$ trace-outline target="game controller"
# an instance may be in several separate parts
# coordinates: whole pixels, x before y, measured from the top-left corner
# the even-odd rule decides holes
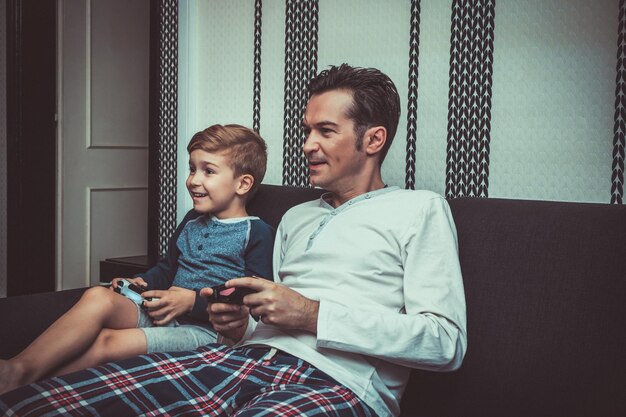
[[[133,283],[126,279],[122,279],[117,282],[117,287],[113,289],[115,292],[124,296],[130,299],[130,300],[143,307],[144,301],[150,301],[158,299],[156,298],[150,298],[152,297],[145,298],[140,295],[147,290]]]
[[[243,304],[243,297],[246,295],[251,294],[255,292],[254,290],[248,288],[234,287],[227,288],[224,284],[220,285],[211,287],[213,291],[212,295],[208,297],[209,303],[218,303],[239,304],[239,305]]]

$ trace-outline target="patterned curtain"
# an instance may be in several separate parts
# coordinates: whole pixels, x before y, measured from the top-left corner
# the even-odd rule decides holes
[[[152,263],[166,252],[169,239],[176,227],[177,163],[177,141],[178,35],[178,0],[159,0],[151,5],[151,70],[152,78],[151,82],[150,115],[150,190],[148,246]]]
[[[253,103],[253,130],[259,134],[260,129],[260,115],[261,93],[261,34],[262,12],[262,0],[256,0],[255,3],[254,39],[254,80]]]
[[[408,95],[407,114],[407,132],[406,155],[406,172],[405,189],[415,189],[415,164],[416,152],[417,130],[417,109],[418,87],[418,64],[419,46],[420,0],[411,0],[411,7],[410,32],[409,57]]]
[[[473,196],[488,197],[489,153],[492,83],[495,0],[453,0],[451,33],[450,64],[447,152],[446,197]]]
[[[615,109],[614,118],[613,157],[611,185],[611,204],[622,204],[623,195],[624,173],[624,155],[626,124],[626,4],[625,0],[620,0],[619,5],[619,18],[618,35],[617,66]]]
[[[309,186],[309,176],[307,164],[302,149],[304,138],[301,127],[302,119],[307,100],[306,89],[309,80],[317,73],[318,11],[318,1],[286,0],[285,59],[284,108],[283,185]]]

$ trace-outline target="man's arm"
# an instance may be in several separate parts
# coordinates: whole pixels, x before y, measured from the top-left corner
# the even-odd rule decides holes
[[[403,256],[404,275],[403,288],[405,307],[400,313],[384,309],[374,311],[367,305],[354,308],[321,299],[318,319],[317,346],[372,356],[404,366],[433,370],[453,370],[460,367],[467,346],[465,303],[463,284],[458,256],[455,226],[447,202],[442,198],[432,200],[427,208],[409,226]]]
[[[264,323],[287,329],[301,329],[317,335],[317,347],[362,354],[405,366],[436,370],[454,370],[460,365],[466,349],[465,310],[464,292],[457,250],[456,233],[450,211],[444,199],[436,197],[407,227],[402,256],[404,275],[402,286],[404,297],[403,311],[384,308],[373,302],[353,306],[347,299],[345,304],[321,298],[319,302],[307,298],[281,284],[265,282],[256,282],[252,279],[231,280],[229,285],[247,287],[257,291],[244,299],[252,314],[261,318]],[[284,255],[279,233],[276,240],[274,268],[278,268]]]

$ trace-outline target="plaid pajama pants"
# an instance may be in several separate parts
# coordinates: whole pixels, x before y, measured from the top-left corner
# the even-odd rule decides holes
[[[210,345],[190,352],[156,353],[111,363],[24,386],[0,396],[0,411],[6,416],[204,416],[235,416],[239,417],[264,416],[302,416],[375,417],[375,413],[349,390],[309,364],[291,355],[280,352],[271,357],[275,351],[265,348],[230,348],[220,345]]]

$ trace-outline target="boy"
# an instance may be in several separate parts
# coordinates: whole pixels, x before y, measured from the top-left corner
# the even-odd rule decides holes
[[[88,289],[77,303],[21,353],[8,361],[0,361],[0,393],[51,375],[59,375],[111,361],[153,352],[190,350],[216,341],[217,336],[208,319],[206,299],[198,295],[202,287],[219,285],[231,278],[245,276],[272,277],[273,229],[259,218],[247,216],[246,203],[253,196],[264,176],[267,158],[266,145],[262,138],[250,129],[237,125],[214,125],[194,135],[188,145],[190,173],[185,184],[193,201],[193,209],[188,212],[172,237],[166,257],[142,276],[128,279],[134,284],[145,288],[143,308],[129,299],[114,292],[121,278],[115,278],[110,289],[98,286]]]

